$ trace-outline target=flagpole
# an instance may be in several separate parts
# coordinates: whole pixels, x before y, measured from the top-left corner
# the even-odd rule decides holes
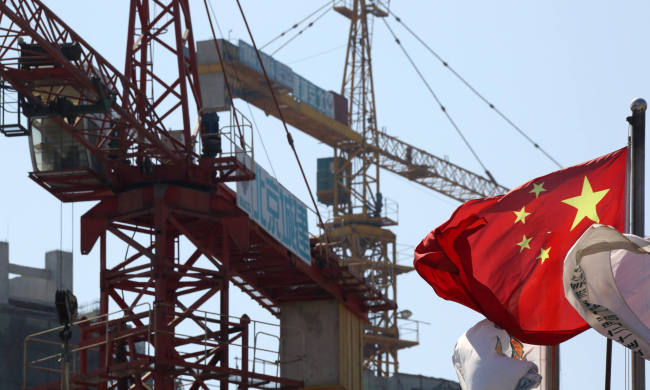
[[[545,381],[546,385],[544,390],[560,390],[560,345],[559,345],[547,346],[545,347],[546,353],[546,364],[545,371],[546,379]]]
[[[628,214],[630,218],[629,231],[633,234],[643,237],[645,235],[644,230],[644,202],[645,170],[645,115],[647,104],[645,100],[641,98],[637,98],[631,104],[632,115],[627,119],[631,126],[630,133],[631,173],[629,182],[630,184],[630,199],[629,206],[631,209]],[[645,361],[637,352],[633,352],[631,370],[632,390],[645,390]]]
[[[612,352],[612,341],[609,337],[606,340],[606,360],[605,383],[605,390],[610,390],[611,388],[611,374]]]

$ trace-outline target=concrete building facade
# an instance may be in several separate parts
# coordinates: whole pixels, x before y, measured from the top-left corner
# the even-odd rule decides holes
[[[372,372],[366,371],[364,377],[364,390],[461,390],[460,385],[456,382],[444,379],[419,375],[400,373],[396,373],[392,376],[388,378],[375,377]]]
[[[24,339],[29,335],[59,326],[53,299],[57,288],[73,290],[72,253],[63,251],[50,251],[45,254],[45,268],[37,268],[14,264],[9,261],[9,243],[0,241],[0,357],[0,388],[9,390],[22,389],[24,377],[28,386],[59,380],[59,373],[30,369],[25,373]],[[39,357],[54,355],[60,352],[60,348],[55,344],[34,343],[28,346],[27,362]],[[58,369],[55,358],[41,365],[53,369]],[[49,335],[48,341],[57,343],[61,341]]]

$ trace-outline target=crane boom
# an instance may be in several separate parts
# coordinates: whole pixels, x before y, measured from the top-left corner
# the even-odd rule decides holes
[[[146,109],[148,118],[135,118],[138,103],[147,107],[147,99],[140,96],[138,90],[113,66],[68,26],[53,12],[38,0],[10,0],[0,3],[0,15],[2,19],[2,26],[6,33],[0,47],[0,77],[8,82],[34,105],[42,105],[63,98],[70,98],[70,92],[64,93],[49,76],[51,71],[47,70],[48,77],[40,78],[37,66],[45,64],[58,69],[60,77],[56,82],[63,79],[75,90],[77,103],[86,100],[97,102],[103,93],[106,97],[111,96],[109,101],[103,102],[107,105],[105,112],[79,113],[78,117],[89,117],[99,127],[91,131],[95,141],[91,142],[87,136],[90,130],[76,127],[84,122],[58,120],[60,125],[68,130],[73,137],[103,162],[112,165],[108,154],[116,154],[109,145],[113,141],[119,142],[123,158],[128,158],[133,151],[165,160],[180,162],[184,159],[184,146],[170,135],[153,110]],[[79,57],[66,56],[60,47],[66,44],[78,45]],[[27,56],[32,58],[32,64],[21,62],[21,54],[23,59]],[[99,91],[93,80],[100,80],[102,87]],[[30,37],[32,41],[22,45],[22,38]],[[31,76],[26,80],[26,72]]]
[[[383,168],[449,197],[462,202],[477,198],[497,195],[507,192],[507,188],[496,183],[490,179],[461,167],[405,142],[382,131],[378,131],[377,146],[366,144],[366,148],[376,148],[379,155],[379,165]],[[219,40],[218,43],[226,54],[222,67],[212,49],[215,43],[198,42],[198,72],[204,75],[225,72],[234,85],[233,92],[236,96],[279,119],[278,115],[262,73],[242,57],[238,47],[224,40]],[[279,82],[272,80],[276,95],[282,108],[285,120],[297,129],[332,147],[342,142],[348,143],[347,148],[361,148],[363,141],[361,134],[351,129],[347,124],[333,118],[297,98],[295,93]],[[267,61],[275,61],[268,57],[263,57]]]
[[[199,112],[201,103],[188,1],[172,0],[157,13],[157,17],[149,20],[148,2],[132,1],[127,48],[126,75],[120,72],[39,0],[7,0],[0,3],[0,28],[3,32],[0,42],[0,81],[14,89],[23,114],[29,118],[30,130],[48,133],[37,137],[43,145],[33,145],[35,170],[29,176],[62,201],[102,200],[129,187],[160,181],[185,181],[201,187],[216,189],[220,182],[231,180],[250,180],[253,176],[252,171],[240,163],[234,152],[213,156],[199,155],[195,148],[196,134],[191,133],[189,116]],[[153,42],[163,47],[167,56],[177,63],[178,72],[169,79],[154,73],[147,49]],[[175,34],[165,42],[163,36],[170,27]],[[241,145],[249,151],[241,136]]]
[[[496,195],[506,193],[508,189],[491,180],[445,160],[417,147],[411,145],[383,132],[378,133],[378,151],[380,155],[379,163],[380,167],[399,175],[458,201],[463,202],[476,198]]]

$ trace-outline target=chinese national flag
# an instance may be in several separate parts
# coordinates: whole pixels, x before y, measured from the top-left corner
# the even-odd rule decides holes
[[[562,342],[590,328],[565,299],[562,282],[563,262],[566,254],[573,244],[592,223],[611,225],[620,231],[624,229],[627,148],[623,148],[605,156],[531,180],[504,195],[470,201],[460,206],[448,221],[431,232],[416,248],[414,264],[417,271],[433,288],[440,297],[458,302],[479,312],[523,342],[535,344],[552,345]]]

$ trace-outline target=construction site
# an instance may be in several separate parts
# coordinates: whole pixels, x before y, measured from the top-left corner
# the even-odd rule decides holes
[[[133,0],[109,11],[120,17],[107,48],[94,44],[99,38],[76,31],[76,21],[63,18],[47,0],[4,0],[0,6],[0,130],[22,161],[3,164],[33,190],[47,195],[49,203],[30,206],[50,209],[48,216],[32,221],[37,237],[46,228],[52,236],[43,267],[21,265],[9,249],[20,244],[9,238],[0,243],[0,294],[1,352],[17,357],[0,366],[0,387],[10,389],[235,389],[442,390],[461,389],[455,380],[441,379],[434,365],[425,375],[401,364],[400,355],[419,348],[423,332],[435,333],[437,328],[398,299],[402,278],[413,273],[411,245],[401,245],[394,228],[406,222],[400,218],[400,203],[410,199],[394,199],[391,193],[398,185],[429,193],[453,206],[467,201],[508,192],[481,161],[426,80],[424,84],[434,97],[432,107],[456,130],[476,159],[470,170],[453,162],[456,156],[436,155],[420,143],[403,141],[400,131],[383,128],[373,75],[373,32],[383,23],[389,36],[421,75],[393,28],[400,25],[419,39],[393,11],[389,0],[344,0],[308,5],[308,16],[299,20],[273,20],[276,36],[257,36],[239,0],[228,2],[245,34],[231,37],[218,2],[179,0]],[[321,85],[321,76],[297,71],[275,53],[306,33],[326,14],[339,23],[337,54],[342,66],[329,71],[339,84]],[[283,158],[274,170],[267,147]],[[305,144],[315,144],[320,155],[302,152]],[[491,110],[509,120],[480,94]]]

